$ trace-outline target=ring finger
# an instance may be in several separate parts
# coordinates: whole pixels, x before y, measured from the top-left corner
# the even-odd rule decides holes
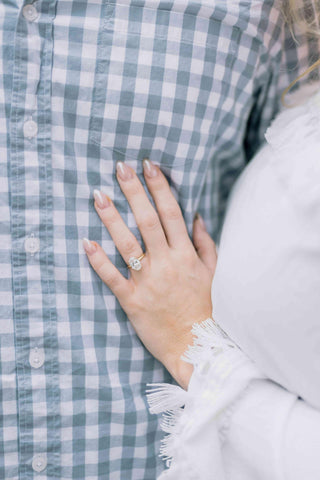
[[[143,253],[142,249],[137,240],[125,223],[114,205],[111,199],[102,192],[98,190],[94,190],[95,208],[103,223],[108,230],[119,252],[127,265],[128,265],[130,258],[134,257],[139,258]]]

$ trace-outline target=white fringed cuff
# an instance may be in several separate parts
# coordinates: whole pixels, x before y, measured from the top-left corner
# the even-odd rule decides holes
[[[264,378],[252,362],[227,336],[210,318],[198,324],[193,324],[192,333],[195,337],[193,345],[189,347],[181,358],[195,367],[187,391],[178,386],[167,384],[150,384],[147,393],[147,397],[151,412],[156,414],[163,413],[161,425],[162,430],[167,433],[161,444],[160,455],[166,462],[167,468],[158,479],[175,480],[207,480],[215,478],[223,480],[224,476],[221,454],[221,443],[228,428],[228,424],[234,403],[242,394],[252,379]]]

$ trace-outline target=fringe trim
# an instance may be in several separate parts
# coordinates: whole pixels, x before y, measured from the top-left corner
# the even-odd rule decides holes
[[[165,462],[167,467],[170,467],[176,451],[179,447],[180,454],[183,447],[180,441],[180,435],[183,424],[181,418],[184,412],[184,405],[193,401],[191,394],[178,386],[164,383],[146,385],[151,388],[146,391],[150,412],[157,414],[162,413],[161,429],[168,434],[161,441],[160,451],[159,455]],[[232,353],[238,351],[238,347],[231,341],[219,326],[215,324],[211,317],[202,322],[194,324],[191,331],[195,338],[193,345],[189,345],[181,359],[191,364],[195,367],[200,365],[205,370],[200,373],[205,374],[206,366],[210,369],[210,364],[215,363],[215,359],[223,353],[233,356]],[[230,365],[226,365],[227,371],[221,372],[221,379],[223,379],[230,370]]]
[[[185,361],[195,366],[202,362],[204,360],[208,360],[208,354],[210,357],[218,355],[231,348],[234,349],[235,345],[217,324],[210,318],[200,323],[195,323],[192,328],[191,332],[195,337],[193,345],[189,345],[187,350],[181,358]]]

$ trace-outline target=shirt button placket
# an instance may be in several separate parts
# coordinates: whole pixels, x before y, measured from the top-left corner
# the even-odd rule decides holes
[[[56,9],[56,0],[39,0],[33,4],[29,2],[21,8],[16,27],[10,119],[11,184],[12,236],[12,256],[15,338],[17,386],[19,449],[19,480],[39,475],[60,478],[59,469],[60,438],[59,423],[59,396],[56,318],[53,249],[52,189],[50,92],[53,45],[53,21]],[[46,377],[47,369],[51,374]],[[50,345],[47,351],[44,345]],[[35,455],[30,458],[30,451]]]
[[[30,139],[34,138],[37,134],[38,132],[38,128],[37,124],[34,120],[30,119],[26,120],[23,126],[23,131],[24,137]],[[39,15],[39,14],[36,8],[33,4],[28,4],[23,7],[22,12],[23,16],[27,22],[34,22],[38,19]],[[35,100],[35,93],[33,96]],[[34,106],[36,103],[34,100]],[[37,28],[36,26],[33,28]],[[33,90],[36,91],[36,89]]]

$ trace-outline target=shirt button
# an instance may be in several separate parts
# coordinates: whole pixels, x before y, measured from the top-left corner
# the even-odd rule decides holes
[[[38,454],[33,457],[32,463],[32,467],[34,471],[39,472],[43,471],[47,466],[47,459],[45,454]]]
[[[37,123],[32,120],[31,120],[24,122],[23,130],[24,136],[28,138],[32,138],[35,137],[38,131]]]
[[[33,234],[29,235],[31,236],[26,237],[24,244],[26,252],[31,253],[31,255],[34,255],[34,253],[38,252],[40,248],[40,242],[38,238],[33,236],[35,235]]]
[[[38,17],[39,16],[38,12],[34,6],[30,4],[27,4],[23,9],[23,15],[25,18],[27,20],[31,22],[35,21]]]
[[[38,368],[42,367],[44,363],[44,353],[43,349],[40,349],[36,347],[37,348],[32,349],[29,356],[29,362],[32,367],[37,369]]]

